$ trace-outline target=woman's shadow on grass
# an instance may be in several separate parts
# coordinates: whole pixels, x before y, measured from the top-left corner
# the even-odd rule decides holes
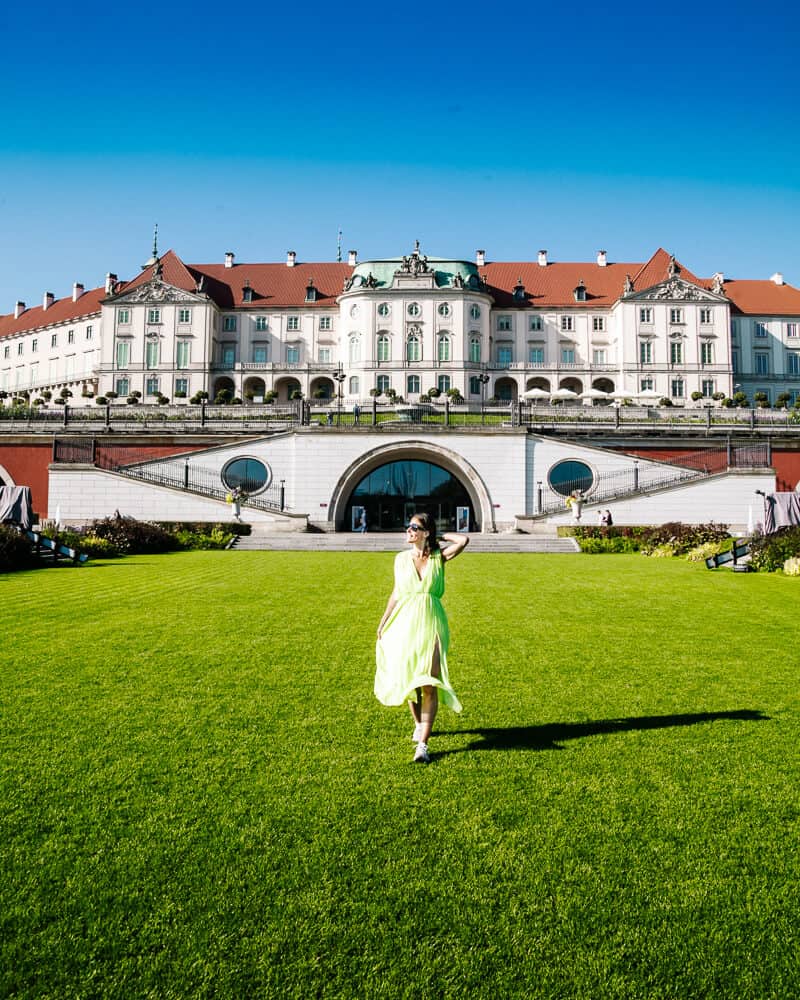
[[[744,721],[751,722],[766,721],[770,718],[759,711],[749,710],[728,711],[636,717],[575,723],[550,723],[532,726],[470,729],[436,733],[437,736],[478,736],[478,739],[459,749],[445,750],[436,753],[437,757],[468,751],[495,750],[552,750],[563,749],[562,744],[566,741],[601,735],[609,735],[624,732],[682,727],[717,721]]]

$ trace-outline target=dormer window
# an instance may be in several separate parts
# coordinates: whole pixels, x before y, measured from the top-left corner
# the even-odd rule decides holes
[[[575,288],[573,293],[576,302],[582,302],[586,301],[586,289],[582,279],[580,279],[578,284]]]
[[[253,290],[250,285],[249,280],[246,279],[244,285],[242,289],[242,298],[243,302],[247,303],[251,303],[253,300]]]
[[[312,303],[317,301],[317,296],[318,292],[313,282],[313,278],[310,278],[305,290],[305,303]]]
[[[526,297],[525,288],[520,276],[516,285],[514,286],[513,293],[514,300],[518,302],[524,302]]]

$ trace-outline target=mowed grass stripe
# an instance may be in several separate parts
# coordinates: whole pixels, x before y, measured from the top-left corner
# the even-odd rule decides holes
[[[449,568],[446,600],[452,628],[451,671],[466,711],[440,715],[429,768],[411,766],[408,715],[380,707],[371,695],[375,628],[391,586],[392,554],[184,553],[1,577],[3,665],[2,866],[2,995],[21,997],[691,997],[784,998],[797,993],[795,917],[798,899],[796,580],[715,573],[682,562],[639,558],[467,554]]]

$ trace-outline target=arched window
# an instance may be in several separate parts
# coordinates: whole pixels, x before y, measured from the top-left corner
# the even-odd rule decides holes
[[[471,336],[469,344],[469,358],[470,362],[477,363],[481,362],[481,345],[480,338],[476,336]]]
[[[481,395],[482,389],[482,384],[480,378],[477,376],[471,376],[469,380],[469,389],[470,395]]]
[[[449,375],[439,375],[437,381],[438,388],[441,393],[446,393],[451,387],[451,380]]]
[[[418,394],[420,391],[420,377],[417,375],[409,375],[407,378],[407,394]]]
[[[451,360],[450,343],[449,337],[443,335],[438,337],[438,360],[441,362],[447,362]]]
[[[422,356],[420,339],[418,335],[413,333],[408,336],[407,343],[407,362],[415,362],[420,361]]]
[[[361,359],[361,355],[360,338],[356,335],[352,335],[349,339],[349,359],[350,363],[358,363]]]
[[[378,362],[388,362],[391,358],[390,339],[389,335],[383,333],[378,336],[377,343],[377,358]]]
[[[349,378],[349,395],[358,395],[360,391],[359,384],[359,379],[356,375]]]
[[[391,388],[389,375],[378,375],[376,382],[376,387],[380,394],[384,394]]]

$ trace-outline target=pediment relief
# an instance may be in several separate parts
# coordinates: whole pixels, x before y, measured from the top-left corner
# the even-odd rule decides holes
[[[672,301],[727,302],[726,297],[699,287],[676,276],[672,276],[664,282],[639,292],[630,292],[624,296],[626,301],[634,302],[645,301]]]
[[[158,278],[154,278],[130,292],[114,298],[114,304],[165,303],[194,303],[207,301],[205,296],[191,293],[166,283]]]

